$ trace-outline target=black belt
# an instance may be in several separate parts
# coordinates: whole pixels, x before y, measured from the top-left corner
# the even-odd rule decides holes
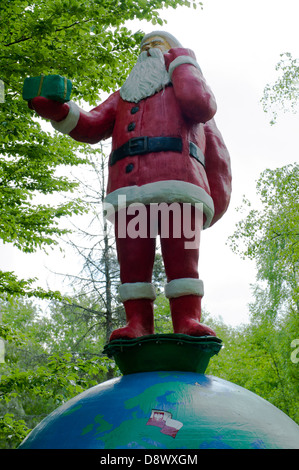
[[[110,158],[110,167],[120,160],[128,156],[133,156],[164,151],[182,152],[183,146],[182,138],[168,137],[137,137],[131,139],[111,153]],[[192,142],[189,142],[189,154],[193,157],[205,167],[205,158],[203,153],[199,147]]]

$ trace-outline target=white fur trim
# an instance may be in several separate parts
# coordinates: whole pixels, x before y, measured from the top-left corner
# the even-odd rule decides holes
[[[69,112],[65,119],[62,119],[64,120],[58,122],[51,120],[51,125],[52,123],[53,128],[59,131],[64,134],[69,134],[76,126],[79,120],[80,114],[80,108],[73,102],[71,101],[67,102],[67,103],[69,107]]]
[[[165,296],[168,298],[175,298],[188,295],[196,295],[202,297],[204,293],[203,281],[198,279],[192,278],[183,278],[179,279],[176,279],[169,282],[165,287]]]
[[[166,180],[147,184],[140,186],[133,186],[123,187],[114,191],[106,196],[104,206],[107,219],[112,219],[115,212],[128,206],[135,203],[140,203],[146,205],[153,203],[160,203],[164,202],[169,203],[177,202],[182,203],[189,203],[193,205],[203,203],[203,211],[206,217],[206,221],[203,229],[209,227],[214,215],[214,204],[210,195],[202,188],[194,184],[177,180]]]
[[[150,283],[137,282],[135,283],[125,283],[120,285],[119,289],[119,293],[122,302],[132,299],[146,299],[155,300],[156,296],[154,286]]]
[[[190,64],[194,66],[201,71],[200,67],[195,59],[189,56],[183,55],[181,56],[180,56],[175,59],[170,63],[169,70],[170,79],[171,79],[173,71],[179,66],[185,64]]]

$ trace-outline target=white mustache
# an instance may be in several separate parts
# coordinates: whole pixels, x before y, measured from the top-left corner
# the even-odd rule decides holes
[[[157,48],[151,48],[147,51],[145,51],[141,52],[138,58],[137,62],[142,62],[151,58],[161,59],[159,60],[164,63],[164,56],[161,50]]]

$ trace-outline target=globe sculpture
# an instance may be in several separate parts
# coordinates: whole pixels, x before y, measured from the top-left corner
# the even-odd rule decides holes
[[[209,358],[220,350],[221,342],[218,338],[212,337],[193,338],[186,335],[151,335],[139,339],[123,341],[119,340],[109,343],[105,349],[106,353],[114,357],[122,371],[123,375],[93,387],[64,404],[42,421],[27,437],[19,447],[21,449],[153,449],[157,450],[172,449],[278,449],[299,448],[299,426],[281,411],[257,395],[239,386],[216,377],[204,374]]]

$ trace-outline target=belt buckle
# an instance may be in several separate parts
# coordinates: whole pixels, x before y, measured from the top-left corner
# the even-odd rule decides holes
[[[130,155],[136,155],[142,153],[146,153],[148,150],[148,137],[146,136],[144,137],[139,137],[131,138],[129,141],[129,147]]]

